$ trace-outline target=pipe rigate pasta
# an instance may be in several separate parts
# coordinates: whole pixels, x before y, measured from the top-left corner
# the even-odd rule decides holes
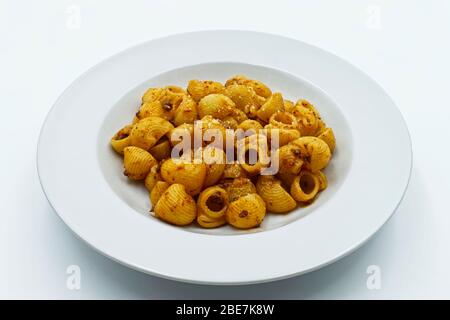
[[[328,185],[328,181],[326,176],[322,171],[318,171],[314,173],[317,177],[319,182],[319,190],[321,191],[327,188]]]
[[[331,153],[333,153],[336,145],[336,141],[333,130],[330,128],[326,128],[318,134],[317,137],[322,140],[326,142],[330,149]]]
[[[221,149],[216,148],[208,146],[203,149],[203,161],[206,166],[206,170],[205,179],[203,184],[203,188],[211,186],[217,183],[221,178],[224,172],[226,164],[225,152]]]
[[[318,177],[314,174],[308,171],[301,171],[299,175],[295,178],[292,184],[290,189],[292,197],[296,200],[300,202],[308,202],[312,201],[319,191],[320,189],[320,183]]]
[[[279,172],[282,173],[298,174],[303,166],[304,162],[300,147],[292,144],[288,144],[281,147],[277,150],[276,156],[276,160],[279,164]]]
[[[173,130],[173,125],[168,121],[164,119],[159,117],[155,117],[151,116],[143,119],[134,125],[130,133],[130,145],[138,147],[147,150],[154,146],[158,141],[162,137],[168,133],[172,128]]]
[[[156,184],[157,182],[162,180],[162,178],[160,174],[160,171],[159,164],[155,164],[157,165],[152,166],[149,172],[146,177],[144,182],[145,186],[150,193]]]
[[[148,152],[138,147],[131,146],[124,149],[124,175],[133,180],[141,180],[145,179],[150,170],[157,162],[152,155]]]
[[[225,89],[223,85],[221,83],[213,81],[209,81],[191,80],[188,84],[187,90],[188,92],[194,100],[194,101],[198,102],[204,97],[210,94],[217,93],[223,93]]]
[[[238,146],[237,155],[239,162],[241,166],[248,174],[253,175],[259,174],[263,169],[269,166],[270,162],[269,147],[268,148],[267,136],[258,134],[251,136],[247,137],[237,142]]]
[[[228,223],[237,228],[242,229],[248,229],[253,228],[259,226],[262,222],[266,214],[266,207],[265,203],[261,197],[255,193],[251,193],[237,199],[237,200],[230,203],[226,212],[226,219]]]
[[[223,120],[227,116],[231,114],[233,109],[235,106],[234,102],[228,97],[222,94],[209,94],[201,99],[198,104],[198,109],[200,118],[203,118],[205,116],[210,115],[215,118]]]
[[[250,179],[246,178],[234,178],[232,184],[228,185],[226,189],[228,193],[229,201],[232,202],[245,195],[253,193],[257,193],[256,187],[255,186]]]
[[[245,86],[246,85],[232,84],[234,85],[227,86],[225,90],[225,94],[235,103],[236,107],[242,111],[250,118],[257,118],[257,112],[261,105],[264,103],[265,99],[257,95],[252,88]]]
[[[300,137],[300,133],[298,130],[294,129],[279,128],[275,127],[271,124],[267,124],[264,128],[266,131],[268,139],[271,140],[272,135],[278,135],[278,144],[280,147],[285,145],[294,140]]]
[[[194,122],[198,117],[197,103],[190,97],[191,96],[185,95],[182,100],[177,109],[175,110],[174,115],[173,122],[175,126],[179,126],[183,124],[189,124],[194,123]]]
[[[242,129],[244,131],[253,130],[254,134],[258,133],[259,130],[263,129],[263,127],[258,121],[249,119],[244,121],[238,125],[238,129]]]
[[[275,113],[270,117],[269,122],[273,127],[285,129],[298,129],[298,122],[296,118],[293,114],[286,112],[278,112],[276,113]]]
[[[161,175],[163,179],[167,182],[171,184],[175,183],[184,185],[186,187],[186,191],[191,195],[196,195],[200,193],[202,189],[206,174],[206,163],[195,163],[186,161],[181,158],[179,159],[174,159],[170,158],[162,162],[161,169]]]
[[[258,194],[259,194],[266,204],[268,211],[276,213],[283,213],[288,212],[292,210],[297,206],[296,202],[290,194],[285,190],[281,184],[281,181],[272,176],[259,176],[256,186]]]
[[[152,189],[150,193],[150,201],[152,205],[153,209],[155,207],[163,193],[167,190],[170,185],[170,184],[164,181],[156,181],[156,182]]]
[[[226,81],[225,86],[229,86],[235,84],[244,85],[250,87],[254,90],[256,94],[262,97],[266,98],[271,97],[272,93],[269,87],[260,81],[259,80],[249,79],[243,75],[236,75]]]
[[[201,227],[206,228],[216,228],[226,224],[226,220],[225,216],[215,219],[208,216],[204,214],[198,214],[197,218],[197,222]]]
[[[223,218],[228,207],[228,195],[226,190],[218,186],[213,186],[207,188],[201,192],[198,198],[197,203],[198,215],[206,215],[212,219],[216,219]]]
[[[156,216],[161,219],[172,224],[181,226],[190,224],[197,217],[197,208],[194,200],[186,191],[184,186],[180,184],[172,184],[164,191],[155,206],[154,211]]]
[[[112,137],[110,142],[112,147],[117,153],[122,154],[123,154],[124,147],[125,148],[129,146],[130,146],[130,137],[129,137],[131,130],[133,126],[131,125],[127,125],[121,129]]]
[[[161,139],[156,145],[149,149],[149,151],[156,160],[161,161],[161,160],[169,158],[171,154],[171,148],[169,140],[166,138],[165,140]]]
[[[234,164],[226,164],[225,167],[222,177],[224,179],[230,179],[239,178],[243,177],[243,178],[247,177],[247,174],[245,170],[237,163],[232,163]]]
[[[320,119],[317,118],[312,110],[307,108],[300,105],[296,105],[292,111],[292,113],[296,118],[298,123],[298,127],[303,137],[304,136],[311,136],[316,133],[319,126]]]
[[[306,137],[301,137],[291,142],[291,144],[300,148],[300,154],[302,159],[304,163],[305,168],[313,172],[316,172],[326,167],[331,159],[331,153],[330,149],[326,143],[322,140],[316,137],[308,136],[304,136]]]
[[[264,104],[260,107],[256,113],[259,119],[260,119],[265,122],[268,122],[271,116],[276,113],[279,112],[284,111],[284,102],[281,93],[275,93],[267,99]]]

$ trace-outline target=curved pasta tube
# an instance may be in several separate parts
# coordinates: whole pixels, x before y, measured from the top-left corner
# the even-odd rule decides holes
[[[270,117],[269,122],[270,125],[277,128],[288,129],[298,129],[298,122],[296,118],[293,114],[286,112],[277,112]]]
[[[276,153],[276,161],[278,161],[279,167],[279,173],[287,173],[297,175],[300,171],[304,163],[304,159],[303,159],[300,147],[292,144],[288,144],[279,148]]]
[[[321,171],[316,171],[318,172],[314,173],[317,177],[319,182],[319,191],[321,191],[327,188],[328,185],[328,181],[326,175]]]
[[[179,126],[186,123],[194,123],[195,120],[198,119],[198,114],[197,105],[195,101],[189,96],[185,95],[182,100],[178,107],[175,111],[173,122],[175,126]]]
[[[232,110],[235,106],[234,102],[228,97],[222,94],[209,94],[201,99],[198,104],[198,109],[200,118],[210,115],[215,118],[223,120],[224,118],[232,113]]]
[[[171,145],[174,146],[181,142],[182,142],[183,138],[189,138],[190,140],[190,144],[192,147],[194,136],[194,125],[190,123],[186,123],[178,126],[170,130],[168,134],[168,137]]]
[[[167,134],[170,130],[174,128],[172,124],[168,121],[164,119],[159,117],[155,117],[151,116],[143,119],[134,125],[130,133],[130,145],[138,147],[147,150],[154,146],[160,138]]]
[[[156,145],[149,149],[149,151],[153,156],[156,160],[161,161],[161,160],[169,158],[171,155],[171,148],[169,140],[165,139],[166,140],[162,141],[161,142],[162,138]]]
[[[291,100],[289,100],[285,99],[284,102],[284,108],[286,112],[290,112],[291,113],[295,105],[294,104]]]
[[[292,184],[290,189],[292,197],[296,200],[300,202],[308,202],[312,201],[319,191],[320,189],[320,185],[318,177],[314,174],[308,171],[301,171],[299,175],[295,179]]]
[[[183,96],[187,94],[187,91],[180,87],[178,86],[170,85],[163,88],[165,89],[171,92],[171,93],[183,95]]]
[[[275,127],[271,124],[269,124],[264,127],[266,131],[270,142],[272,135],[277,134],[279,143],[278,141],[279,146],[283,146],[296,139],[300,137],[300,133],[299,131],[295,129],[291,129],[279,128]]]
[[[158,164],[153,166],[152,166],[149,172],[146,177],[144,182],[146,189],[150,192],[151,192],[157,182],[162,180],[162,178],[160,174],[160,169]]]
[[[237,163],[232,163],[234,164],[226,164],[225,167],[222,177],[224,179],[247,178],[247,174],[245,170]]]
[[[226,81],[225,86],[229,86],[235,84],[244,85],[252,88],[255,92],[258,95],[265,98],[269,98],[272,94],[272,93],[269,87],[260,81],[256,80],[250,79],[242,75],[236,75]]]
[[[214,186],[207,188],[201,192],[198,198],[197,203],[198,215],[205,215],[213,219],[223,218],[228,207],[228,196],[227,191],[222,188],[218,186]]]
[[[230,203],[226,212],[226,219],[229,224],[237,228],[242,229],[248,229],[259,226],[262,222],[265,216],[266,212],[266,206],[264,201],[258,194],[252,193],[239,198],[235,201]]]
[[[157,101],[162,95],[164,90],[163,88],[150,88],[146,90],[142,97],[142,103],[153,101]]]
[[[316,172],[326,167],[331,159],[331,153],[330,149],[326,143],[322,140],[316,137],[310,136],[304,136],[306,137],[301,137],[291,142],[290,144],[300,147],[301,158],[304,162],[305,168],[313,172]]]
[[[181,184],[185,186],[187,192],[191,195],[196,195],[200,193],[205,179],[206,173],[206,165],[203,163],[199,163],[189,162],[182,159],[176,160],[171,158],[162,162],[161,167],[161,175],[163,179],[167,182],[171,184]]]
[[[241,109],[234,108],[233,110],[232,108],[231,117],[233,117],[235,119],[238,124],[239,124],[248,119],[248,118],[244,111],[240,110]]]
[[[308,109],[311,110],[315,117],[320,120],[321,118],[320,114],[318,111],[308,100],[304,99],[299,99],[296,103],[295,105],[297,106],[298,105]]]
[[[315,116],[314,112],[307,108],[300,105],[296,105],[291,113],[297,118],[298,123],[298,127],[303,137],[304,136],[314,136],[317,131],[319,124],[321,120]]]
[[[255,132],[253,133],[258,133],[259,130],[263,129],[263,127],[258,121],[249,119],[240,123],[237,128],[242,130],[245,131],[252,130]]]
[[[136,118],[140,120],[152,116],[159,117],[169,121],[173,119],[174,115],[174,111],[175,109],[173,105],[167,104],[163,104],[159,101],[147,101],[149,102],[144,102],[141,106],[139,110],[136,114]]]
[[[219,227],[225,224],[226,224],[226,219],[224,216],[216,219],[214,219],[204,214],[198,214],[197,218],[197,222],[201,227],[206,228],[214,228]]]
[[[144,150],[137,147],[129,146],[124,149],[124,175],[133,180],[141,180],[145,179],[150,170],[157,162],[150,153]]]
[[[237,120],[231,116],[226,116],[222,121],[225,128],[228,129],[236,130],[239,124]]]
[[[225,90],[225,95],[227,96],[235,103],[236,107],[245,113],[247,117],[252,118],[256,118],[256,113],[260,107],[264,102],[264,98],[258,96],[251,87],[248,87],[244,85],[232,84],[234,85],[227,86]]]
[[[197,121],[194,127],[194,135],[196,128],[200,129],[201,133],[201,137],[202,139],[201,143],[204,147],[215,141],[216,136],[222,139],[222,143],[215,142],[215,146],[221,147],[225,146],[226,142],[226,129],[223,124],[221,120],[216,119],[210,115],[204,117],[199,121]]]
[[[181,226],[190,224],[197,217],[197,208],[194,199],[186,192],[185,187],[181,184],[172,184],[165,190],[157,202],[154,210],[157,217],[169,223]]]
[[[155,208],[155,207],[162,195],[168,188],[171,185],[164,181],[157,181],[152,189],[150,193],[150,201],[153,208]]]
[[[283,186],[285,186],[289,191],[293,182],[297,176],[295,174],[284,172],[278,172],[276,175],[277,178],[282,181]]]
[[[149,116],[157,116],[165,118],[167,120],[172,120],[174,115],[174,110],[178,108],[185,95],[185,93],[179,91],[178,87],[172,86],[162,88],[151,88],[145,92],[142,98],[142,105],[138,113],[136,114],[137,118],[142,119]]]
[[[217,93],[223,93],[225,89],[223,85],[221,83],[213,81],[205,80],[207,81],[194,80],[190,80],[188,84],[187,90],[188,92],[196,102],[198,102],[204,97],[210,94]]]
[[[254,185],[250,179],[244,178],[235,178],[231,184],[227,186],[228,197],[230,202],[232,202],[248,194],[257,193],[255,185]]]
[[[284,101],[282,96],[281,93],[274,93],[273,95],[269,97],[256,113],[259,119],[260,119],[265,122],[268,122],[271,116],[276,113],[279,112],[284,111]]]
[[[130,137],[129,137],[132,127],[132,125],[127,125],[121,129],[111,138],[110,143],[112,147],[117,153],[122,154],[123,154],[124,147],[125,148],[129,146],[130,146]]]
[[[205,179],[203,184],[203,188],[211,186],[215,184],[219,181],[223,174],[226,166],[225,152],[221,149],[216,148],[207,146],[209,147],[204,148],[202,153],[203,159],[204,164],[205,162],[206,168],[206,174]]]
[[[290,194],[281,186],[281,181],[277,179],[273,176],[259,176],[256,186],[257,191],[266,204],[268,211],[276,213],[283,213],[288,212],[296,208],[297,204]]]
[[[270,159],[268,147],[267,137],[264,135],[252,135],[254,136],[247,137],[238,142],[237,151],[237,158],[241,166],[247,173],[251,175],[255,175],[261,172],[264,168],[268,167],[270,163]]]
[[[336,141],[334,133],[332,129],[330,128],[326,128],[317,135],[317,137],[325,142],[326,142],[330,149],[331,153],[333,153],[336,146]]]

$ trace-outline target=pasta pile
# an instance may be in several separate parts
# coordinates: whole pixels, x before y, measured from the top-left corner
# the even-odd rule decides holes
[[[322,171],[330,161],[336,145],[333,130],[327,126],[314,106],[306,100],[300,99],[295,103],[282,97],[282,93],[274,93],[262,82],[239,75],[231,78],[224,84],[213,81],[190,80],[186,90],[176,86],[147,89],[142,98],[142,103],[131,124],[120,129],[112,138],[110,142],[114,150],[123,157],[124,173],[129,179],[143,181],[150,194],[153,213],[158,218],[175,225],[183,226],[196,222],[203,228],[213,228],[228,224],[241,229],[255,228],[261,224],[267,212],[286,213],[296,208],[298,204],[310,204],[327,185],[327,178]],[[200,145],[195,144],[177,158],[172,155],[184,140],[179,138],[195,136],[196,127],[206,136],[208,130],[215,130],[223,140],[203,139]],[[244,137],[229,136],[227,132],[240,129],[248,134]],[[270,174],[264,173],[275,162],[277,171]],[[227,154],[230,145],[235,154],[230,162]],[[247,158],[252,152],[257,155],[253,162]],[[201,161],[181,161],[193,158]]]

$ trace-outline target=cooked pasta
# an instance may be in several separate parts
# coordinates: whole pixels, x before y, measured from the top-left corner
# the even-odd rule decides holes
[[[234,102],[228,97],[222,94],[210,94],[200,99],[198,106],[200,119],[205,116],[210,115],[215,118],[223,120],[226,116],[230,115],[235,106]]]
[[[152,166],[149,172],[146,177],[144,182],[145,186],[150,193],[156,184],[157,182],[162,180],[162,178],[160,174],[160,169],[159,164],[155,164],[157,165]]]
[[[223,93],[225,89],[223,85],[221,83],[213,81],[207,81],[191,80],[188,84],[187,90],[191,97],[197,102],[201,100],[204,97],[210,94],[217,93]]]
[[[150,170],[157,162],[150,153],[138,147],[131,146],[124,149],[124,175],[133,180],[141,180],[145,179]]]
[[[150,197],[150,201],[153,206],[154,207],[155,207],[163,193],[167,190],[170,185],[170,184],[164,181],[156,181],[156,182],[152,189],[151,188]]]
[[[203,190],[200,194],[197,201],[198,215],[205,215],[213,219],[223,218],[228,207],[228,194],[225,189],[218,186],[207,187],[204,191]]]
[[[228,223],[237,228],[242,229],[246,229],[253,228],[259,226],[262,222],[266,214],[266,207],[265,203],[261,197],[257,193],[252,193],[239,198],[235,201],[231,202],[226,212],[226,219]]]
[[[232,202],[245,195],[253,193],[257,193],[256,187],[255,186],[250,179],[246,178],[234,178],[233,181],[226,189],[228,193],[229,201]]]
[[[157,217],[169,223],[181,226],[190,224],[197,217],[197,207],[194,200],[186,191],[184,186],[180,184],[172,184],[163,192],[156,204],[154,210]]]
[[[134,125],[130,133],[130,145],[138,147],[147,150],[154,146],[158,141],[162,137],[168,133],[174,127],[171,123],[163,118],[150,116],[141,120]]]
[[[291,194],[294,199],[300,202],[308,202],[312,200],[316,196],[320,189],[320,183],[318,177],[314,174],[308,171],[301,171],[299,175],[295,178],[291,186]]]
[[[256,94],[262,97],[266,98],[271,97],[272,93],[269,87],[260,81],[256,80],[250,79],[243,75],[238,75],[231,78],[226,81],[225,86],[229,86],[233,84],[245,85],[246,86],[250,87],[254,90]]]
[[[161,161],[161,160],[169,158],[171,154],[171,148],[169,140],[166,139],[162,141],[161,142],[162,138],[156,145],[149,149],[149,151],[156,160]]]
[[[117,153],[122,154],[123,154],[124,147],[125,148],[129,146],[130,146],[130,137],[129,137],[131,130],[133,126],[131,125],[127,125],[121,129],[112,137],[110,142],[112,147]]]
[[[281,181],[272,176],[259,176],[256,186],[257,191],[266,204],[268,210],[275,213],[283,213],[288,212],[292,210],[297,206],[296,202],[288,192],[281,186]]]
[[[153,216],[173,225],[184,226],[193,223],[202,228],[216,228],[227,225],[240,229],[249,229],[259,227],[268,213],[286,213],[313,202],[328,185],[327,167],[336,149],[336,138],[332,128],[327,125],[317,109],[311,102],[303,98],[295,100],[286,99],[281,92],[274,92],[264,82],[241,75],[236,75],[222,83],[210,80],[190,80],[185,88],[173,85],[150,88],[144,92],[139,107],[130,118],[131,124],[126,125],[114,134],[109,142],[117,157],[123,157],[124,174],[131,180],[141,180],[148,192]]]
[[[284,102],[281,93],[274,93],[273,95],[269,97],[257,112],[256,115],[257,113],[258,118],[265,122],[268,122],[271,116],[276,113],[279,112],[284,111]]]
[[[175,183],[184,185],[186,187],[186,191],[191,195],[196,195],[200,193],[206,176],[206,165],[203,163],[195,163],[189,162],[182,160],[175,159],[170,158],[162,162],[161,169],[161,175],[164,180],[165,181],[171,184]]]
[[[333,130],[330,128],[326,128],[318,134],[317,137],[325,142],[326,142],[330,149],[331,153],[333,153],[336,145],[336,142]]]
[[[292,141],[292,144],[299,147],[300,151],[300,156],[304,163],[306,169],[316,172],[326,167],[331,159],[331,153],[330,149],[326,143],[322,140],[316,137],[308,136],[304,136]]]

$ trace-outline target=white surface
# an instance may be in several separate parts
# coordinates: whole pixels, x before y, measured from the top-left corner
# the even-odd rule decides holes
[[[247,284],[285,278],[317,269],[349,253],[369,239],[390,217],[404,194],[411,172],[411,146],[409,134],[402,117],[392,101],[381,88],[363,73],[335,56],[299,41],[263,33],[239,31],[207,31],[181,34],[152,41],[130,48],[91,69],[66,90],[49,113],[41,133],[38,148],[38,171],[47,198],[56,212],[79,237],[107,256],[146,273],[195,283],[214,284]],[[282,91],[288,99],[305,98],[317,107],[326,123],[335,130],[338,146],[326,171],[329,186],[312,205],[284,215],[267,215],[260,228],[239,232],[230,227],[210,230],[208,235],[201,227],[184,228],[169,226],[149,215],[148,192],[142,193],[142,184],[133,188],[123,173],[123,162],[110,147],[109,139],[134,116],[140,103],[142,94],[147,88],[171,85],[185,86],[192,78],[224,80],[239,73],[262,81],[276,92]],[[264,51],[268,43],[286,53],[281,60],[278,54],[268,54]],[[180,46],[185,48],[168,59],[165,52],[176,51]],[[239,43],[248,43],[249,47],[241,52]],[[382,157],[379,150],[396,157]],[[211,46],[216,50],[203,55]],[[379,123],[383,123],[383,130],[379,131]],[[378,200],[382,189],[383,200]]]
[[[37,3],[16,1],[0,2],[1,57],[0,64],[1,103],[4,144],[2,156],[0,247],[0,298],[319,298],[450,298],[450,249],[450,222],[448,196],[450,181],[448,145],[450,112],[447,103],[450,45],[446,40],[450,32],[450,4],[446,1],[355,1],[280,1],[272,2],[231,1],[221,4],[205,1],[146,1],[116,4],[110,1],[80,2],[49,1]],[[240,287],[214,287],[183,284],[148,276],[119,265],[94,252],[72,234],[52,211],[41,191],[36,173],[35,156],[38,133],[46,113],[62,90],[86,69],[107,57],[137,43],[167,34],[212,28],[247,29],[281,34],[305,41],[335,53],[358,66],[384,86],[402,112],[408,124],[413,141],[414,165],[410,186],[397,212],[375,238],[355,253],[339,262],[314,273],[273,283]],[[66,288],[66,267],[75,264],[81,267],[81,289],[72,291]],[[381,269],[381,290],[368,290],[366,269],[369,265],[378,265]],[[81,9],[80,29],[66,28],[67,8],[74,3]],[[373,17],[380,10],[380,28]]]

